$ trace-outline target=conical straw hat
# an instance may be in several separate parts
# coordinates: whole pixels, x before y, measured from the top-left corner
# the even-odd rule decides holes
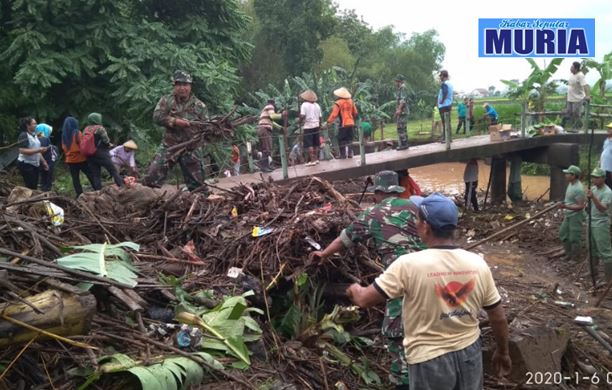
[[[303,92],[299,95],[300,98],[306,101],[312,102],[316,102],[318,100],[317,96],[315,92],[309,89]]]
[[[350,93],[345,87],[340,87],[342,88],[337,89],[333,92],[335,96],[336,96],[339,98],[349,99],[351,98],[351,94]]]

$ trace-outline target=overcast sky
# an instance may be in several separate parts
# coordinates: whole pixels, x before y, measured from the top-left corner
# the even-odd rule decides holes
[[[595,18],[596,30],[596,60],[601,61],[604,54],[612,51],[612,0],[581,0],[577,1],[557,0],[513,0],[505,2],[499,2],[491,0],[459,1],[443,0],[415,3],[410,1],[392,0],[334,0],[341,9],[354,9],[369,24],[376,29],[392,24],[398,32],[404,33],[409,37],[412,33],[435,29],[446,49],[443,67],[449,71],[455,89],[468,92],[475,88],[487,88],[492,85],[499,89],[505,88],[500,79],[523,79],[530,74],[530,67],[526,60],[521,58],[479,58],[477,32],[479,18]],[[566,58],[554,78],[567,78],[572,59]],[[587,79],[591,84],[598,79],[595,74],[588,74]],[[536,59],[541,65],[546,59]]]

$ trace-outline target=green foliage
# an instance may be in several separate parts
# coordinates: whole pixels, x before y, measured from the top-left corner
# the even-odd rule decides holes
[[[190,359],[185,357],[170,357],[165,359],[159,363],[148,366],[141,366],[139,362],[135,361],[126,355],[117,353],[113,355],[104,357],[100,359],[101,366],[98,371],[91,375],[87,381],[79,387],[79,390],[83,390],[103,375],[123,373],[128,373],[134,376],[139,382],[143,390],[171,390],[186,389],[200,384],[204,377],[205,370],[201,365]],[[193,355],[203,359],[212,367],[218,370],[222,370],[223,366],[215,359],[210,355],[204,352],[196,352]]]
[[[581,69],[585,74],[592,69],[598,72],[600,77],[593,86],[594,95],[601,99],[598,103],[602,104],[606,104],[606,97],[607,81],[612,79],[612,52],[605,54],[601,63],[591,59],[584,59]]]
[[[139,250],[140,246],[132,242],[123,242],[115,245],[101,244],[93,244],[71,247],[70,249],[81,250],[79,252],[57,259],[58,264],[65,267],[90,272],[102,277],[106,277],[134,288],[137,284],[137,276],[135,267],[131,264],[128,253],[124,248],[131,249],[135,251]]]
[[[51,7],[46,0],[17,0],[4,7],[0,19],[5,27],[0,33],[0,57],[3,61],[3,89],[9,95],[17,89],[24,98],[15,111],[30,113],[59,127],[64,116],[70,114],[81,117],[92,111],[98,111],[128,130],[133,123],[143,128],[151,128],[151,113],[159,96],[169,92],[171,73],[179,67],[194,74],[194,89],[213,111],[231,104],[233,91],[237,85],[236,66],[249,55],[250,45],[240,39],[240,30],[246,26],[248,19],[241,11],[237,1],[200,0],[164,2],[153,0],[130,0],[119,2],[108,0],[56,0]]]

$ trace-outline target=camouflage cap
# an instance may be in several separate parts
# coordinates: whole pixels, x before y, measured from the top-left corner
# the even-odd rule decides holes
[[[572,174],[576,176],[580,176],[581,174],[581,170],[578,166],[572,165],[570,165],[567,169],[563,170],[563,173],[570,174]]]
[[[176,82],[187,83],[192,83],[192,76],[188,73],[184,71],[180,70],[176,70],[173,75],[173,80],[176,84]]]
[[[399,186],[399,182],[397,172],[387,170],[378,172],[375,176],[373,186],[368,187],[367,190],[370,192],[381,191],[387,193],[401,193],[405,191],[404,187]]]
[[[401,74],[397,74],[395,78],[396,81],[405,81],[406,79],[406,77],[405,76]]]
[[[591,171],[591,176],[594,177],[604,177],[606,176],[606,172],[601,168],[594,168],[592,172]]]

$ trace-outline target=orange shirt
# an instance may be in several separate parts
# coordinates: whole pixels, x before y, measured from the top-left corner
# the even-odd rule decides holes
[[[86,158],[81,154],[79,145],[82,139],[82,135],[80,131],[77,131],[73,137],[73,139],[70,148],[67,148],[63,142],[62,145],[62,149],[64,150],[65,158],[65,163],[81,163],[86,161]]]
[[[338,99],[334,104],[332,112],[329,117],[327,121],[329,124],[333,123],[338,116],[340,116],[341,122],[340,127],[354,126],[355,122],[354,118],[359,114],[356,107],[351,99]]]
[[[420,188],[416,182],[409,176],[404,176],[399,179],[399,185],[405,188],[405,191],[398,196],[401,198],[407,199],[414,195],[422,195]]]

